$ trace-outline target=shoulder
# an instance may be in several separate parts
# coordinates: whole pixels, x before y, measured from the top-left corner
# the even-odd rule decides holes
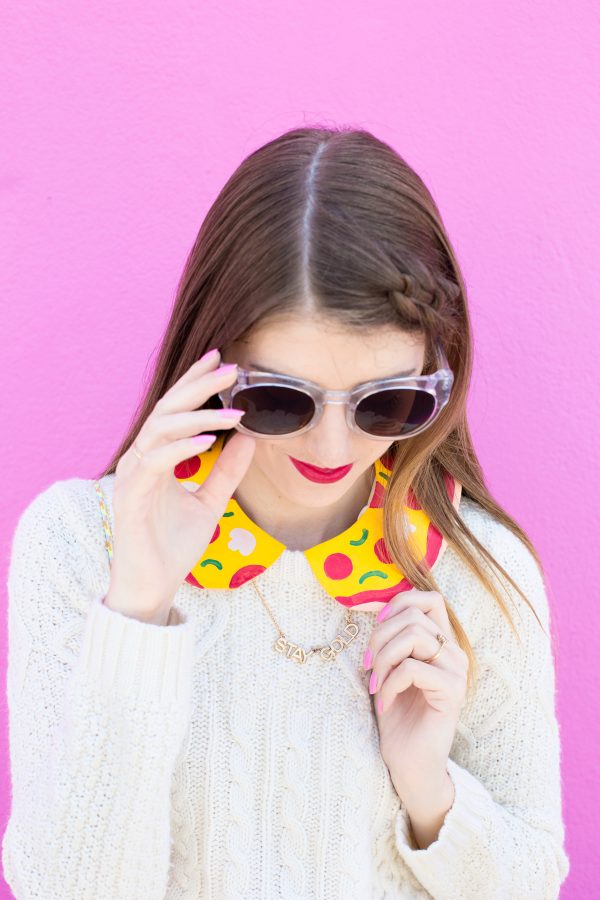
[[[76,477],[55,481],[40,491],[26,502],[18,516],[13,535],[13,543],[33,540],[37,542],[67,544],[75,541],[89,543],[90,536],[94,536],[91,544],[96,545],[97,529],[100,514],[99,509],[99,499],[94,486],[94,480]],[[104,486],[106,479],[102,479],[100,483]]]
[[[519,537],[507,526],[469,497],[463,495],[459,507],[459,515],[467,528],[495,560],[519,586],[535,610],[547,632],[550,626],[550,612],[546,578],[535,557]],[[486,591],[476,575],[472,573],[453,547],[448,547],[446,571],[449,577],[453,592],[461,595],[456,599],[465,618],[477,620],[481,625],[492,617],[498,624],[506,621],[496,600],[490,591]],[[472,551],[478,564],[491,579],[499,591],[513,619],[532,621],[539,631],[540,627],[528,605],[495,566],[490,570],[487,560],[477,547],[472,547]]]
[[[99,501],[92,479],[74,477],[53,482],[33,496],[24,506],[17,519],[12,535],[8,573],[9,603],[12,609],[18,608],[23,619],[36,631],[40,630],[45,619],[54,620],[62,616],[66,606],[74,612],[84,613],[91,598],[105,589],[110,577],[109,563],[105,545]]]

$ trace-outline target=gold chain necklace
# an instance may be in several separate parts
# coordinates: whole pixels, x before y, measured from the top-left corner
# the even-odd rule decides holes
[[[288,641],[285,635],[276,621],[266,600],[253,579],[251,583],[260,598],[278,633],[279,637],[273,645],[273,649],[277,652],[283,654],[286,659],[290,659],[303,664],[314,654],[318,653],[323,660],[330,661],[335,659],[339,653],[346,649],[359,633],[359,626],[352,618],[352,609],[346,609],[345,616],[345,626],[342,633],[327,645],[305,649],[298,645]]]

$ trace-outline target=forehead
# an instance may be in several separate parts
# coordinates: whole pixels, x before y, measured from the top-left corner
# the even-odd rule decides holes
[[[232,358],[242,366],[304,379],[331,389],[348,389],[354,385],[381,378],[419,374],[422,370],[425,353],[425,340],[421,336],[409,334],[391,326],[368,330],[342,328],[324,320],[308,316],[301,319],[284,319],[257,327],[243,339],[231,346]]]
[[[264,364],[259,361],[250,360],[244,363],[244,367],[251,370],[255,370],[272,374],[290,376],[295,377],[301,380],[307,380],[320,384],[318,380],[295,374],[289,370],[284,371],[277,369],[273,366]],[[379,373],[369,378],[363,378],[360,382],[375,380],[393,376],[398,377],[403,377],[418,374],[418,367],[412,367],[401,371],[396,370],[386,375]]]

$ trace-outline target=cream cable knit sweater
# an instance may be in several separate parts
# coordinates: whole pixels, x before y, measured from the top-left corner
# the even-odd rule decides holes
[[[98,501],[91,479],[73,478],[53,483],[34,498],[19,519],[13,538],[8,581],[8,696],[13,808],[1,843],[4,874],[18,900],[276,900],[375,900],[432,897],[437,900],[555,898],[570,868],[563,846],[559,731],[555,713],[555,676],[551,647],[530,610],[516,595],[523,646],[518,644],[496,604],[449,547],[434,572],[472,641],[482,669],[476,696],[463,710],[447,767],[457,792],[437,840],[422,851],[411,841],[409,821],[379,753],[377,724],[361,659],[377,613],[357,613],[361,634],[332,664],[315,658],[301,666],[273,652],[274,626],[250,584],[234,591],[200,590],[184,582],[176,595],[171,625],[157,626],[126,617],[100,604],[111,578]],[[287,550],[259,580],[286,633],[309,646],[338,633],[344,611],[318,584],[302,552]],[[459,508],[467,524],[521,585],[550,631],[549,608],[543,582],[533,559],[516,538],[466,497]],[[111,518],[114,475],[101,479]]]

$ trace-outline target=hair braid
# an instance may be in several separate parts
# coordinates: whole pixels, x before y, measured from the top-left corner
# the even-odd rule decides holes
[[[455,302],[462,293],[459,285],[437,274],[435,278],[429,275],[419,279],[410,274],[399,272],[393,288],[388,290],[388,297],[399,316],[402,325],[411,331],[420,330],[431,336],[439,336],[450,341],[459,318]]]

